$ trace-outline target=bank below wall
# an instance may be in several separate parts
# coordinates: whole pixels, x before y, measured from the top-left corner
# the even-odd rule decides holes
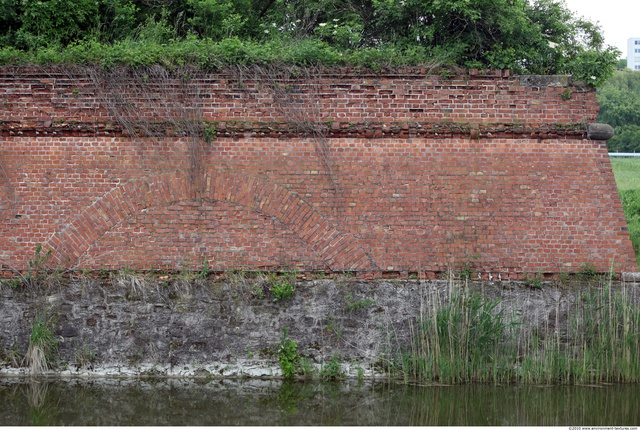
[[[623,292],[628,304],[638,304],[640,284],[633,281],[589,280],[547,281],[534,277],[522,282],[443,280],[361,280],[349,277],[309,280],[293,280],[286,275],[276,279],[236,273],[220,280],[203,280],[164,276],[154,279],[121,272],[109,279],[79,278],[45,291],[13,286],[5,280],[0,291],[0,374],[30,374],[23,361],[37,320],[49,322],[57,340],[57,353],[53,368],[44,374],[65,375],[157,376],[170,375],[216,378],[229,377],[281,377],[284,371],[278,359],[281,352],[294,342],[299,356],[296,373],[299,378],[318,378],[330,363],[339,367],[339,375],[357,378],[381,378],[390,375],[402,356],[412,351],[416,335],[428,311],[453,302],[456,295],[477,293],[497,306],[488,309],[494,316],[499,314],[516,323],[503,329],[518,331],[518,343],[524,345],[532,338],[569,343],[584,322],[575,320],[588,292],[602,291],[610,286],[612,292]]]

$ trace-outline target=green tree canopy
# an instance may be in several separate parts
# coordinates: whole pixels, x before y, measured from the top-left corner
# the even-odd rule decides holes
[[[611,78],[598,90],[598,98],[600,105],[598,121],[612,126],[615,130],[615,134],[607,143],[609,150],[615,152],[640,152],[640,72],[628,70],[615,71]]]
[[[104,52],[117,46],[154,43],[187,46],[192,50],[223,43],[241,44],[244,50],[255,51],[255,61],[282,60],[283,48],[304,45],[311,54],[310,62],[320,60],[326,63],[347,64],[361,60],[379,65],[430,63],[475,68],[510,69],[516,73],[547,74],[572,74],[592,85],[599,85],[610,75],[617,62],[619,51],[605,44],[598,26],[574,14],[559,0],[175,0],[79,0],[72,2],[61,0],[0,0],[0,59],[3,63],[52,59],[52,52],[72,48],[79,62],[95,60],[94,55],[115,56]],[[147,46],[142,51],[154,51]]]

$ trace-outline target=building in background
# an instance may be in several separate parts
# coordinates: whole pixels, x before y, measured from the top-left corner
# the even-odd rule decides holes
[[[629,38],[627,46],[627,67],[633,70],[640,71],[640,38]]]

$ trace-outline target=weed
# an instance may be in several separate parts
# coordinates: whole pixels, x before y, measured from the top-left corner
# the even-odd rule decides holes
[[[267,346],[267,347],[260,348],[258,351],[259,356],[262,358],[271,358],[277,356],[275,351],[274,351],[272,347]]]
[[[41,244],[37,244],[33,258],[28,261],[29,268],[24,279],[25,284],[32,289],[36,289],[40,288],[49,289],[62,286],[62,272],[58,269],[53,270],[49,268],[49,264],[52,254],[52,250],[48,249],[45,253]]]
[[[558,276],[561,284],[567,284],[569,280],[569,275],[568,273],[563,271],[564,272],[560,272]]]
[[[210,273],[209,263],[205,256],[204,258],[203,256],[202,267],[201,271],[195,274],[194,277],[196,279],[204,280],[208,278]]]
[[[562,94],[561,97],[563,101],[566,101],[571,100],[573,93],[573,92],[570,88],[566,88]]]
[[[340,365],[338,355],[334,354],[329,362],[323,365],[321,372],[321,376],[323,380],[337,380],[343,377],[343,373]]]
[[[277,353],[278,361],[282,371],[283,377],[288,380],[295,378],[297,368],[300,362],[300,357],[297,350],[298,347],[296,342],[292,340],[288,337],[288,328],[283,329],[283,334],[277,347]]]
[[[299,366],[301,372],[304,377],[311,379],[316,373],[316,369],[310,359],[306,357],[300,357]]]
[[[345,303],[346,301],[345,308],[346,312],[356,312],[363,309],[368,308],[375,305],[375,301],[368,298],[353,299],[353,295],[349,294],[345,296]]]
[[[253,359],[254,357],[254,352],[248,347],[246,347],[246,355],[247,359]]]
[[[15,290],[19,289],[22,285],[23,284],[21,280],[17,278],[13,278],[13,279],[2,280],[2,286],[6,286],[14,290]]]
[[[92,370],[93,368],[93,363],[97,357],[97,353],[91,348],[87,345],[85,340],[81,345],[76,347],[75,352],[75,363],[77,370],[84,368]]]
[[[257,284],[254,284],[250,292],[252,296],[260,300],[264,299],[264,292],[263,288],[261,284],[255,283]]]
[[[460,271],[460,278],[464,280],[466,280],[470,279],[471,274],[472,270],[470,266],[464,265]]]
[[[210,143],[217,139],[217,131],[216,127],[214,123],[206,122],[204,122],[203,130],[202,133],[202,137],[205,142]]]
[[[274,297],[273,301],[276,302],[283,300],[289,299],[293,296],[295,289],[294,283],[295,281],[295,274],[288,273],[283,275],[274,274],[270,274],[269,279],[269,289]]]
[[[335,320],[334,316],[329,316],[327,321],[326,328],[327,333],[330,334],[335,335],[338,340],[342,340],[342,333],[343,335],[342,329],[337,323]]]
[[[353,278],[354,276],[354,272],[352,271],[343,271],[342,273],[342,277],[347,278]]]
[[[535,275],[531,276],[529,274],[525,273],[522,280],[523,284],[527,287],[533,288],[536,289],[541,289],[542,285],[543,275],[541,271],[538,271]]]
[[[577,275],[578,279],[584,281],[588,281],[596,279],[598,274],[593,264],[585,263],[579,267]]]
[[[127,267],[109,275],[115,285],[126,290],[125,296],[127,300],[139,300],[145,297],[146,283],[143,277],[130,269]]]
[[[48,370],[52,365],[57,355],[58,340],[54,334],[54,330],[56,323],[54,316],[49,317],[38,315],[34,321],[28,349],[24,359],[31,374],[40,374]]]
[[[0,356],[3,362],[7,363],[10,367],[18,368],[22,362],[17,343],[14,343],[11,348],[2,347],[2,353]]]
[[[440,75],[441,79],[446,81],[447,80],[451,79],[452,75],[452,72],[448,69],[444,68],[440,70]]]
[[[480,255],[474,254],[465,261],[460,270],[460,278],[463,280],[469,280],[471,277],[473,270],[474,266],[473,262],[480,257],[478,256]]]
[[[233,270],[227,272],[225,275],[226,279],[233,285],[238,287],[240,291],[247,296],[259,299],[264,299],[264,287],[268,284],[269,278],[263,272],[259,271],[252,273],[240,270]]]

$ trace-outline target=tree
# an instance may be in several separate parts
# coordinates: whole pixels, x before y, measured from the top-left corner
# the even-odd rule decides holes
[[[0,46],[7,46],[15,44],[15,34],[21,25],[21,21],[19,17],[20,12],[19,9],[19,0],[0,0],[0,30]]]
[[[640,72],[628,70],[617,71],[598,91],[598,98],[600,105],[598,121],[613,126],[616,134],[607,142],[608,150],[616,152],[640,152]]]
[[[557,0],[536,0],[531,3],[525,0],[279,0],[274,0],[263,19],[262,25],[267,26],[272,23],[281,31],[296,37],[318,37],[332,45],[342,48],[391,46],[396,49],[419,49],[432,59],[465,67],[510,69],[517,73],[546,74],[571,74],[593,86],[600,85],[611,75],[619,55],[619,50],[605,45],[600,28],[591,22],[576,16]]]
[[[194,38],[203,41],[251,45],[259,42],[265,45],[279,41],[313,47],[314,58],[340,58],[335,52],[345,55],[341,58],[373,58],[380,62],[390,57],[412,63],[418,62],[476,68],[510,69],[516,73],[543,74],[570,74],[594,87],[602,84],[614,70],[619,54],[616,49],[605,45],[599,26],[577,17],[559,0],[183,0],[79,0],[72,2],[61,0],[0,0],[0,47],[30,49],[42,47],[76,45],[88,40],[109,45],[137,39],[163,44],[193,43]],[[332,51],[332,55],[317,55],[318,50]]]
[[[21,26],[16,35],[18,45],[22,47],[33,48],[56,45],[66,45],[73,41],[80,39],[90,34],[97,24],[98,12],[97,3],[93,0],[78,0],[71,2],[64,0],[50,0],[46,1],[36,0],[25,0],[20,2],[21,10]]]

